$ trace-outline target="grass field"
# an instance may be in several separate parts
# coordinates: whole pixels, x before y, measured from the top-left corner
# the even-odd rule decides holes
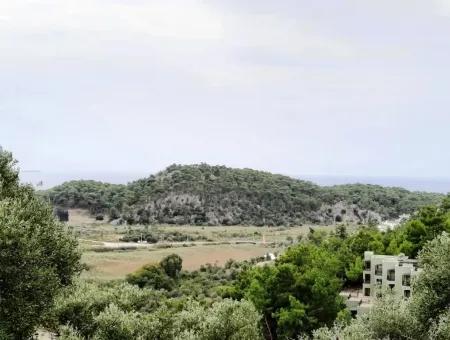
[[[150,263],[157,263],[164,257],[170,254],[175,253],[181,256],[183,260],[183,269],[190,270],[198,269],[203,264],[212,264],[223,265],[228,259],[241,260],[245,260],[264,255],[268,252],[273,252],[278,249],[261,245],[254,245],[244,244],[242,245],[205,245],[189,247],[185,247],[158,249],[139,249],[127,251],[119,251],[101,252],[87,251],[83,253],[82,261],[90,267],[90,270],[83,273],[83,277],[90,279],[103,280],[120,279],[144,265]]]
[[[82,210],[70,210],[70,220],[68,225],[78,237],[83,252],[82,261],[89,266],[89,270],[83,273],[83,277],[90,279],[101,280],[121,279],[142,266],[149,263],[156,263],[169,254],[175,253],[183,257],[183,268],[187,270],[194,270],[206,263],[222,265],[229,259],[240,260],[248,260],[252,258],[262,256],[268,252],[280,251],[288,244],[307,234],[311,226],[291,227],[220,226],[216,227],[206,226],[176,226],[168,225],[146,226],[115,226],[105,221],[96,221],[86,212]],[[128,232],[150,231],[154,228],[163,233],[177,231],[185,235],[202,236],[213,242],[229,242],[233,244],[219,244],[211,245],[206,242],[193,242],[194,246],[184,247],[180,244],[172,248],[158,248],[159,244],[152,248],[143,248],[128,250],[94,251],[93,248],[100,247],[106,242],[117,242]],[[333,230],[334,226],[322,227],[313,226],[314,230]],[[252,241],[256,244],[234,244],[240,241]]]

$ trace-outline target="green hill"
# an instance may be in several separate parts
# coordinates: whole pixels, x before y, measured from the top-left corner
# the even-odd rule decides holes
[[[223,166],[212,166],[205,164],[197,165],[173,165],[155,175],[124,185],[117,185],[91,181],[71,181],[43,192],[53,205],[68,208],[88,208],[92,214],[108,214],[112,220],[121,217],[129,223],[159,223],[209,225],[296,225],[304,223],[320,223],[345,222],[366,223],[372,220],[379,220],[395,218],[401,215],[414,212],[418,207],[439,202],[444,195],[431,193],[411,192],[404,189],[359,184],[322,187],[315,184],[286,176],[248,169],[234,169]]]

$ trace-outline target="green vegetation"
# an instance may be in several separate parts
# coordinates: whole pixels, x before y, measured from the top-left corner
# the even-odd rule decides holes
[[[448,314],[442,315],[450,304],[450,294],[447,286],[442,282],[450,282],[449,255],[450,240],[445,232],[450,232],[450,195],[440,205],[422,208],[414,217],[393,231],[381,232],[373,227],[363,227],[349,236],[342,225],[329,235],[322,231],[311,230],[307,240],[289,248],[272,266],[256,267],[243,271],[228,290],[228,294],[236,299],[243,298],[253,302],[258,310],[262,313],[264,322],[263,327],[267,339],[275,334],[284,340],[298,336],[308,336],[313,330],[325,325],[331,326],[336,320],[347,319],[342,303],[338,294],[342,286],[361,287],[363,266],[362,259],[364,251],[372,250],[379,254],[398,254],[401,250],[413,257],[419,252],[421,265],[428,274],[422,275],[414,286],[415,301],[419,301],[412,310],[421,310],[415,317],[423,325],[427,325],[427,320],[434,320],[435,327],[447,327]],[[408,338],[388,333],[389,328],[376,322],[385,315],[382,321],[388,323],[393,321],[388,320],[389,315],[402,311],[403,302],[393,302],[393,298],[381,306],[373,320],[378,327],[386,332],[383,336],[374,336],[373,340],[385,338],[398,339]],[[416,334],[413,339],[424,339],[428,328]],[[396,323],[391,324],[390,329],[404,321],[397,316]],[[368,323],[365,319],[353,328]],[[360,339],[364,339],[367,333],[362,331]],[[343,339],[354,339],[347,334]],[[323,339],[334,338],[324,336]],[[446,246],[441,248],[446,241]],[[430,299],[427,294],[432,294]],[[380,335],[382,330],[377,330]]]
[[[222,299],[218,294],[223,288],[222,284],[228,282],[246,267],[250,267],[249,263],[237,263],[230,260],[224,268],[207,265],[197,271],[189,272],[181,271],[182,261],[177,255],[169,255],[157,265],[145,266],[127,278],[130,284],[122,282],[113,282],[101,284],[82,282],[67,290],[57,299],[53,313],[46,319],[46,326],[62,334],[62,339],[79,339],[83,338],[106,339],[247,339],[261,339],[260,316],[251,302]]]
[[[201,266],[199,270],[189,271],[182,271],[182,260],[177,254],[171,254],[162,259],[159,264],[147,265],[127,276],[126,281],[141,288],[151,288],[156,290],[163,291],[166,297],[178,297],[183,298],[190,297],[203,304],[210,304],[221,297],[231,297],[230,294],[233,288],[227,285],[236,280],[240,274],[253,267],[252,265],[264,259],[255,259],[251,261],[238,262],[231,260],[227,261],[224,267],[209,264]]]
[[[114,216],[114,213],[123,210],[123,205],[131,198],[126,195],[130,193],[125,185],[118,185],[110,184],[89,180],[80,180],[78,181],[71,181],[55,187],[47,192],[48,197],[53,205],[71,208],[73,207],[87,209],[94,215],[103,213],[107,211],[115,218],[120,216]]]
[[[251,303],[258,321],[257,328],[265,338],[291,339],[291,338],[327,335],[337,332],[348,334],[348,327],[362,327],[363,324],[352,323],[347,327],[350,318],[339,295],[342,287],[361,287],[363,263],[362,258],[364,251],[372,250],[379,254],[396,254],[403,252],[413,257],[444,231],[450,231],[450,210],[449,197],[440,205],[424,207],[415,212],[411,219],[392,231],[382,232],[373,226],[362,226],[353,232],[347,230],[344,225],[338,225],[335,231],[331,232],[321,229],[310,229],[309,234],[298,238],[289,237],[285,239],[291,246],[272,265],[256,266],[246,262],[230,262],[223,268],[215,266],[202,266],[200,270],[190,272],[181,270],[182,261],[178,256],[172,255],[157,264],[146,265],[127,277],[127,282],[143,291],[158,292],[166,304],[164,308],[173,319],[177,319],[179,311],[187,309],[192,300],[204,309],[229,300],[246,304]],[[97,314],[107,313],[120,316],[126,326],[133,324],[135,319],[145,319],[140,309],[134,308],[128,310],[120,307],[111,310],[104,309]],[[445,329],[446,316],[440,313],[432,315],[436,320],[434,328]],[[390,305],[403,310],[404,303],[393,298],[389,301]],[[99,318],[93,314],[92,328],[100,327]],[[369,338],[374,335],[366,328],[362,329],[360,334]],[[374,317],[375,323],[380,321],[382,313],[391,315],[383,310]],[[83,331],[69,320],[72,330],[79,333]],[[386,322],[385,332],[389,332],[389,320],[382,319]],[[152,309],[150,314],[159,313],[159,309]],[[446,300],[444,296],[444,302],[439,302],[440,311]],[[102,290],[108,286],[98,286]],[[132,337],[137,335],[131,330]],[[98,334],[98,329],[91,334]],[[134,313],[141,315],[137,318]],[[172,323],[170,329],[175,327]]]
[[[332,323],[343,306],[339,294],[342,282],[338,277],[339,261],[333,253],[324,248],[309,244],[302,244],[287,250],[274,266],[255,267],[243,273],[234,286],[233,298],[245,298],[253,302],[258,310],[263,313],[266,337],[271,338],[275,333],[280,338],[293,338],[301,332],[306,333],[321,326]]]
[[[171,231],[167,231],[155,228],[152,228],[152,231],[146,230],[132,230],[122,237],[121,236],[120,241],[127,242],[132,242],[145,241],[149,243],[156,243],[161,241],[170,242],[183,242],[206,241],[212,241],[212,240],[203,235],[195,235],[188,233],[183,233],[177,230]]]
[[[107,286],[100,286],[93,284],[80,283],[57,301],[53,316],[48,322],[59,326],[59,330],[62,339],[83,339],[87,338],[108,340],[112,339],[123,340],[146,339],[150,340],[167,339],[212,339],[246,340],[261,339],[261,333],[259,327],[259,316],[252,304],[244,301],[240,302],[229,300],[218,301],[208,305],[202,305],[192,299],[172,298],[167,298],[160,292],[146,288],[142,289],[126,284],[115,284]]]
[[[348,324],[336,323],[332,329],[325,328],[315,331],[313,338],[319,340],[331,339],[336,338],[354,340],[399,339],[405,339],[420,340],[424,339],[437,340],[445,340],[450,338],[450,241],[450,236],[446,232],[427,243],[419,254],[419,261],[423,271],[413,283],[413,296],[407,301],[389,292],[384,292],[382,297],[375,305],[369,313],[359,317]]]
[[[382,232],[371,224],[351,230],[343,222],[334,229],[309,228],[309,233],[292,234],[293,228],[267,228],[268,233],[282,239],[286,248],[276,260],[266,263],[263,257],[241,262],[229,260],[224,266],[203,265],[197,270],[183,271],[183,263],[192,259],[173,254],[171,248],[158,262],[148,263],[143,253],[152,253],[147,249],[136,250],[139,254],[122,252],[141,258],[141,268],[121,279],[101,283],[91,280],[72,280],[81,269],[76,240],[54,218],[51,210],[29,187],[20,185],[12,155],[3,151],[0,155],[0,339],[27,339],[39,327],[54,331],[63,339],[178,339],[331,339],[449,339],[450,320],[450,196],[444,197],[441,203],[422,207],[428,201],[434,202],[441,196],[406,192],[399,189],[355,185],[323,188],[287,177],[249,170],[235,170],[204,165],[184,167],[174,165],[158,175],[123,186],[115,186],[93,182],[71,182],[46,193],[57,206],[86,208],[94,215],[108,214],[113,218],[121,216],[129,222],[163,221],[170,223],[232,224],[236,221],[258,224],[291,224],[331,217],[333,222],[348,221],[349,215],[361,218],[359,222],[371,222],[370,216],[377,213],[384,217],[392,217],[404,212],[412,213],[411,218],[393,230]],[[418,259],[423,271],[412,284],[412,298],[405,301],[386,291],[369,313],[352,320],[339,294],[343,287],[361,287],[363,265],[362,256],[368,249],[380,254],[404,254]],[[114,237],[133,237],[145,231],[145,237],[155,239],[172,237],[172,241],[189,237],[204,237],[199,228],[185,233],[175,229],[118,226]],[[246,233],[225,227],[216,230],[215,237],[261,237],[259,230],[248,228]],[[113,270],[118,271],[118,262],[113,262]],[[83,243],[96,243],[91,239]]]
[[[70,285],[73,276],[79,272],[81,268],[79,264],[80,255],[77,251],[77,242],[72,236],[68,234],[63,226],[55,221],[53,217],[52,209],[43,202],[35,197],[33,190],[29,187],[20,185],[18,179],[18,172],[11,154],[0,150],[0,339],[25,339],[30,337],[41,322],[52,306],[55,295],[65,286]]]
[[[437,203],[443,196],[438,194],[410,192],[399,188],[387,188],[371,185],[348,185],[329,187],[321,187],[314,184],[285,176],[247,169],[233,169],[222,166],[201,165],[173,165],[158,174],[124,185],[114,185],[91,181],[74,181],[65,183],[43,193],[56,206],[88,209],[95,215],[108,214],[111,220],[120,217],[129,223],[147,224],[151,223],[213,225],[300,225],[304,223],[317,223],[352,222],[365,223],[375,219],[395,218],[403,214],[413,212],[422,206]]]
[[[259,322],[257,326],[266,338],[276,337],[286,339],[310,335],[315,329],[325,326],[332,326],[335,320],[348,320],[339,292],[343,286],[360,286],[362,275],[362,256],[364,251],[370,249],[385,252],[385,240],[387,233],[382,233],[373,227],[362,227],[352,234],[342,226],[332,233],[311,229],[309,234],[300,240],[298,244],[292,244],[279,259],[270,265],[255,266],[251,263],[229,261],[224,267],[210,266],[203,266],[198,270],[189,272],[181,270],[182,262],[178,256],[170,255],[158,264],[147,265],[127,277],[128,283],[139,288],[144,292],[158,294],[158,299],[166,303],[165,307],[157,306],[168,310],[172,318],[177,318],[176,313],[187,308],[186,301],[195,301],[205,308],[228,299],[245,303],[251,302],[257,313]],[[124,319],[133,318],[132,313],[143,313],[140,308],[125,309],[119,306],[121,311],[113,311]],[[82,326],[77,326],[76,320],[58,318],[57,325],[69,323],[75,331],[85,336]],[[102,291],[111,289],[110,283],[96,286]],[[95,312],[88,324],[96,329]],[[147,312],[151,314],[158,310],[154,307]],[[98,315],[102,314],[103,309],[98,311]],[[94,328],[92,334],[98,332]],[[123,294],[117,291],[118,296]]]
[[[388,231],[383,238],[383,244],[385,247],[385,253],[390,254],[397,254],[401,252],[411,257],[415,258],[426,243],[432,240],[443,232],[450,233],[450,195],[443,200],[442,205],[425,207],[421,209],[408,221],[398,228],[392,231]]]

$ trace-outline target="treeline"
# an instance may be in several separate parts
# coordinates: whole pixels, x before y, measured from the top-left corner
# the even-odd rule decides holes
[[[304,223],[327,223],[342,222],[367,223],[393,218],[416,211],[420,206],[438,203],[442,195],[432,193],[412,192],[399,188],[388,188],[372,185],[344,185],[329,187],[321,187],[312,183],[281,175],[247,169],[233,169],[222,166],[212,166],[205,164],[198,165],[173,165],[161,172],[125,185],[115,185],[92,181],[70,181],[42,193],[53,205],[68,208],[80,208],[89,209],[93,215],[107,215],[112,219],[120,218],[130,224],[137,223],[147,224],[152,223],[209,225],[297,225]]]
[[[114,208],[118,211],[122,210],[123,205],[130,200],[129,196],[131,192],[126,185],[121,185],[111,184],[90,180],[78,180],[66,182],[47,191],[41,192],[41,195],[49,199],[53,205],[62,207],[87,209],[93,214],[114,213]]]

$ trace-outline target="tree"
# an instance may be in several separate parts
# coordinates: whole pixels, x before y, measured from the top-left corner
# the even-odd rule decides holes
[[[308,334],[313,330],[319,327],[330,324],[334,321],[339,311],[344,307],[339,296],[341,281],[337,276],[341,264],[332,253],[322,247],[311,244],[301,244],[290,248],[278,260],[273,266],[256,267],[242,273],[235,287],[236,297],[242,297],[253,302],[255,306],[263,315],[263,328],[268,339],[277,336],[283,338],[294,338],[301,334]]]
[[[247,301],[235,301],[227,299],[215,303],[209,308],[204,308],[197,302],[189,302],[186,309],[176,315],[174,325],[174,332],[178,335],[178,339],[196,339],[213,340],[217,339],[230,340],[257,340],[262,338],[259,324],[261,317],[256,310],[253,304]]]
[[[102,340],[130,340],[137,339],[139,334],[141,319],[139,313],[135,312],[125,312],[115,305],[111,304],[94,319],[97,326],[97,330],[95,335],[95,339]]]
[[[179,274],[182,268],[182,259],[179,255],[175,254],[171,254],[164,258],[160,261],[160,265],[161,267],[169,277],[174,278],[178,277]]]
[[[348,237],[347,229],[345,225],[341,224],[336,227],[336,231],[335,232],[337,237],[344,240],[345,239]]]
[[[384,254],[384,246],[382,242],[382,235],[377,228],[371,227],[364,227],[359,229],[357,233],[351,236],[348,240],[348,244],[350,249],[353,254],[357,254],[357,256],[363,256],[364,252],[368,250],[371,250],[378,254]]]
[[[175,283],[173,279],[166,274],[166,272],[158,265],[150,264],[144,266],[140,269],[135,272],[128,275],[127,278],[127,282],[131,284],[136,285],[142,288],[145,287],[151,287],[155,289],[161,289],[170,290],[174,287]]]
[[[439,316],[439,319],[434,322],[429,331],[429,339],[434,340],[448,340],[450,337],[450,307],[447,311]]]
[[[419,254],[419,263],[423,270],[420,274],[417,280],[413,281],[413,301],[415,313],[422,324],[426,324],[432,321],[436,321],[439,316],[447,311],[450,305],[450,236],[445,232],[426,245]]]
[[[349,268],[345,271],[347,279],[351,282],[354,283],[362,283],[363,262],[362,258],[360,257],[356,257],[355,261],[352,263],[350,263]]]
[[[53,326],[49,328],[58,332],[62,340],[97,339],[118,339],[122,340],[141,339],[153,340],[168,339],[196,339],[213,340],[218,339],[235,340],[242,339],[246,340],[261,339],[260,317],[253,304],[247,301],[235,301],[226,299],[207,304],[184,297],[176,298],[165,298],[163,292],[147,288],[140,288],[124,283],[89,283],[81,281],[58,296],[53,313]]]
[[[61,330],[59,325],[70,325],[70,328],[81,337],[91,339],[98,330],[99,324],[96,320],[96,317],[110,306],[113,305],[124,311],[139,311],[144,310],[149,312],[158,308],[165,300],[163,292],[152,289],[142,289],[136,286],[121,282],[96,283],[80,280],[76,284],[65,290],[56,298],[54,306],[51,313],[47,318],[45,325],[48,329],[58,333]],[[66,333],[72,333],[67,329],[62,329]]]
[[[401,252],[410,257],[416,258],[421,250],[427,242],[432,240],[441,234],[443,231],[450,232],[450,208],[449,210],[450,195],[444,199],[440,205],[428,206],[421,208],[418,212],[414,214],[412,218],[392,231],[388,231],[384,236],[384,243],[386,246],[386,253],[395,255]]]
[[[19,183],[19,172],[16,166],[17,162],[13,157],[11,153],[4,150],[0,148],[0,198],[9,197],[16,195],[20,188]]]
[[[61,224],[55,221],[52,210],[48,205],[35,196],[32,188],[19,184],[15,162],[12,158],[11,154],[3,151],[0,155],[0,333],[4,333],[13,338],[22,339],[30,336],[52,306],[54,298],[61,288],[70,284],[73,278],[80,270],[80,256],[75,238],[67,232]]]

